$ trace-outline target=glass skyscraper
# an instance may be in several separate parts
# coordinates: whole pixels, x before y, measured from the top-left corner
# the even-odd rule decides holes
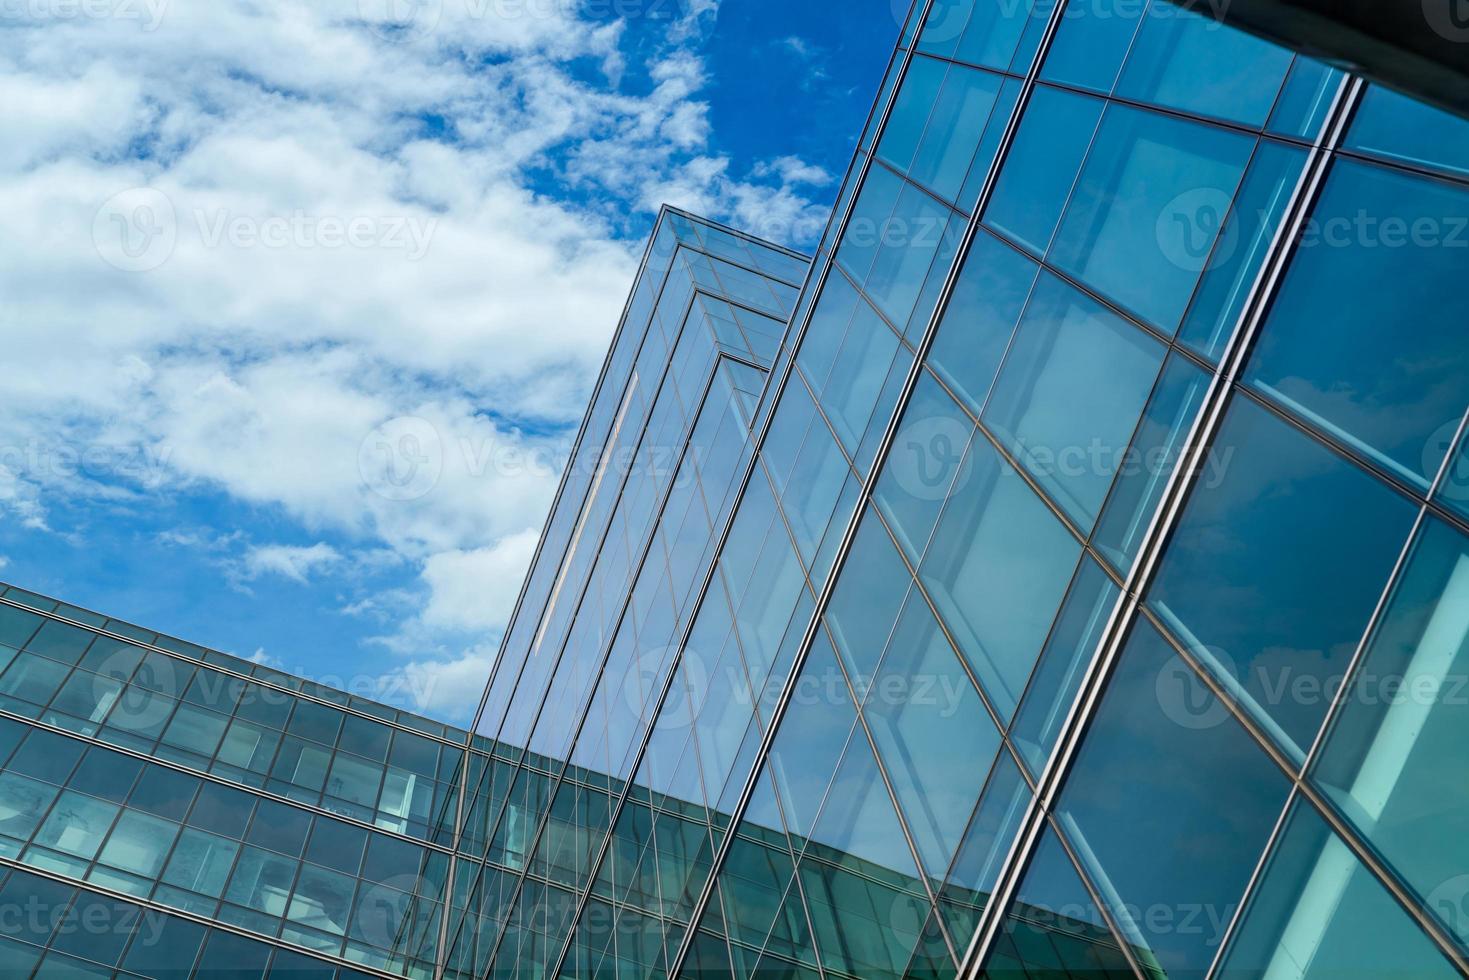
[[[1,930],[4,976],[259,976],[453,978],[689,978],[1432,978],[1469,974],[1469,297],[1469,122],[1163,0],[920,0],[914,7],[814,260],[669,208],[660,216],[471,733],[455,731],[12,589],[0,596],[1,906],[43,910]],[[115,929],[77,927],[92,908]]]

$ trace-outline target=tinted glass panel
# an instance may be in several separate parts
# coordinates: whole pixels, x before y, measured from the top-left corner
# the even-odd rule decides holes
[[[1163,0],[1154,0],[1137,35],[1117,89],[1119,96],[1263,128],[1293,59],[1290,51]]]
[[[1413,920],[1308,804],[1298,802],[1260,882],[1218,976],[1231,980],[1282,975],[1301,980],[1333,980],[1347,976],[1445,978],[1459,975]]]
[[[1409,533],[1416,512],[1408,500],[1247,399],[1237,398],[1214,446],[1217,481],[1197,488],[1164,555],[1150,598],[1176,632],[1289,750],[1301,754],[1309,747],[1324,716],[1331,691],[1359,643]]]
[[[1027,105],[1021,125],[1005,162],[984,219],[988,224],[1039,254],[1046,252],[1103,108],[1101,101],[1045,87],[1037,87]]]
[[[1142,318],[1172,333],[1182,316],[1201,272],[1208,261],[1254,144],[1252,139],[1230,132],[1133,108],[1113,106],[1107,111],[1055,243],[1053,261]]]
[[[1012,714],[1061,602],[1080,553],[1080,545],[987,440],[979,439],[972,444],[973,468],[966,485],[956,486],[919,574],[943,618],[1002,719]]]
[[[1085,532],[1092,527],[1131,439],[1164,357],[1162,344],[1049,273],[1043,276],[1020,324],[983,419],[1025,467]]]
[[[1469,346],[1463,342],[1469,299],[1460,285],[1469,249],[1469,190],[1344,159],[1336,165],[1262,333],[1249,373],[1250,381],[1307,419],[1367,453],[1402,476],[1425,487],[1445,456],[1436,432],[1457,424],[1469,402]],[[1412,296],[1412,330],[1388,329],[1401,318],[1403,297]]]
[[[1442,522],[1432,519],[1427,525],[1359,671],[1348,690],[1344,709],[1328,740],[1314,775],[1348,816],[1399,871],[1445,919],[1445,924],[1469,942],[1469,923],[1463,902],[1469,887],[1469,786],[1444,774],[1461,770],[1463,747],[1469,735],[1469,559],[1469,540]]]
[[[1106,893],[1124,933],[1136,938],[1169,976],[1202,976],[1211,962],[1286,799],[1289,783],[1267,756],[1209,694],[1149,623],[1139,620],[1078,754],[1059,803],[1061,821],[1097,881],[1107,881]],[[1180,927],[1184,914],[1189,915],[1190,928]]]

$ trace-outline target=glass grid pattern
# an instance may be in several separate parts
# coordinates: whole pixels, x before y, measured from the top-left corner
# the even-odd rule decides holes
[[[140,646],[24,610],[51,601],[12,590],[0,606],[0,860],[107,890],[56,899],[49,909],[102,901],[204,935],[167,906],[270,938],[247,963],[314,950],[322,977],[350,963],[408,976],[759,978],[1334,976],[1349,968],[1449,977],[1469,970],[1463,795],[1450,772],[1469,726],[1458,683],[1469,660],[1468,358],[1453,228],[1469,226],[1464,123],[1168,3],[915,3],[814,261],[669,208],[656,228],[471,737],[319,691],[174,642],[55,603],[46,611],[141,642]],[[0,949],[19,975],[51,975],[189,975],[200,944],[169,965],[129,939],[79,950],[50,919]],[[252,802],[228,829],[205,803],[228,784]],[[363,937],[360,908],[387,895],[393,914]],[[64,887],[16,868],[0,892]],[[1394,330],[1406,302],[1418,330]]]

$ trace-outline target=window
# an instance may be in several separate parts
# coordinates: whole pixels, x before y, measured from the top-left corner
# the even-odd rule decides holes
[[[937,331],[929,356],[929,364],[976,416],[984,405],[1012,335],[1038,275],[1039,266],[989,234],[978,233],[966,258]]]
[[[919,575],[956,641],[1002,720],[1012,715],[1064,595],[1082,548],[1014,470],[1004,463],[988,441],[980,439],[972,443],[973,473],[966,486],[957,487],[948,503]]]
[[[1115,105],[1108,108],[1057,236],[1051,259],[1056,265],[1170,335],[1179,324],[1202,270],[1208,262],[1255,143],[1239,134],[1139,109]]]
[[[1469,123],[1448,113],[1378,85],[1368,88],[1345,140],[1345,146],[1350,149],[1431,169],[1440,169],[1459,174],[1469,174]]]
[[[1203,14],[1160,0],[1153,1],[1136,37],[1117,88],[1117,96],[1263,128],[1294,58],[1290,51],[1223,24]]]
[[[1101,101],[1042,86],[1036,88],[1025,110],[1021,125],[1004,163],[990,203],[984,215],[984,222],[1037,254],[1046,253],[1103,108]]]
[[[1060,822],[1096,881],[1108,882],[1105,894],[1126,935],[1140,938],[1162,971],[1170,976],[1204,976],[1286,800],[1289,783],[1265,754],[1197,681],[1190,670],[1146,620],[1138,620],[1074,763],[1057,806]],[[1182,910],[1196,910],[1195,928],[1179,928]]]
[[[1303,980],[1330,980],[1351,975],[1385,977],[1450,978],[1460,975],[1384,887],[1360,863],[1309,804],[1298,801],[1218,974],[1224,980],[1242,980],[1281,973]]]
[[[970,678],[921,595],[912,592],[863,707],[878,752],[886,768],[922,862],[930,875],[941,875],[950,865],[980,794],[987,772],[979,761],[990,758],[999,747],[1000,737]]]
[[[1357,448],[1403,478],[1426,488],[1450,448],[1435,433],[1453,430],[1469,405],[1469,348],[1463,341],[1469,302],[1459,284],[1469,251],[1469,189],[1343,159],[1335,165],[1264,327],[1248,375],[1249,381],[1311,424]],[[1412,330],[1390,329],[1403,316],[1405,297],[1411,297]]]
[[[1313,777],[1408,882],[1439,907],[1433,909],[1461,939],[1469,940],[1469,922],[1463,914],[1463,891],[1449,896],[1439,887],[1469,874],[1469,789],[1461,779],[1444,777],[1458,769],[1469,724],[1465,679],[1469,670],[1469,540],[1440,520],[1428,520],[1357,674],[1349,684],[1342,713],[1329,736]]]
[[[1113,479],[1119,470],[1162,363],[1165,348],[1154,339],[1049,273],[1042,276],[1004,362],[983,420],[1080,528],[1091,531]]]
[[[1410,502],[1247,399],[1237,397],[1215,443],[1209,467],[1180,518],[1179,525],[1161,561],[1149,600],[1176,632],[1288,751],[1305,754],[1327,709],[1328,694],[1356,648],[1408,536],[1416,513]]]

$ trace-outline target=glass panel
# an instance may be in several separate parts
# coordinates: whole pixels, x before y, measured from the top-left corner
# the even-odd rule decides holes
[[[89,860],[96,854],[118,811],[118,807],[72,792],[65,792],[60,797],[36,836],[36,842],[47,847]]]
[[[983,420],[1019,461],[1084,532],[1091,530],[1136,427],[1166,353],[1161,343],[1049,273],[1041,278],[1001,370]]]
[[[928,372],[921,373],[874,491],[874,499],[907,556],[915,563],[921,559],[942,507],[955,485],[967,481],[971,468],[966,450],[975,429],[972,421]]]
[[[1291,199],[1307,158],[1305,149],[1263,140],[1259,145],[1208,262],[1200,284],[1179,334],[1180,340],[1212,360],[1217,360],[1235,329]],[[1196,211],[1197,224],[1202,228],[1209,219],[1203,211]]]
[[[1121,470],[1093,538],[1093,544],[1122,573],[1129,572],[1160,501],[1183,453],[1185,443],[1212,379],[1191,361],[1175,354],[1169,358],[1131,445],[1121,464]],[[1203,482],[1216,485],[1222,477],[1219,454],[1210,451],[1204,459]]]
[[[1041,75],[1043,79],[1057,81],[1106,93],[1111,91],[1138,27],[1144,7],[1140,0],[1090,0],[1086,3],[1068,4],[1059,29],[1046,56]]]
[[[1368,90],[1354,118],[1344,144],[1346,148],[1431,169],[1440,169],[1459,174],[1469,174],[1469,122],[1409,97],[1374,84]]]
[[[866,292],[892,323],[906,327],[935,256],[945,242],[950,220],[958,220],[950,210],[916,187],[908,185],[904,189],[888,222],[870,273],[864,283]]]
[[[980,976],[994,980],[1028,980],[1035,977],[1084,977],[1088,980],[1123,980],[1135,977],[1124,952],[1053,829],[1047,827],[1016,892],[1016,896]],[[1146,955],[1146,950],[1137,950],[1138,955]]]
[[[1040,269],[1038,265],[992,236],[981,232],[977,234],[960,272],[935,337],[928,363],[976,415],[983,407],[1014,330]]]
[[[946,64],[920,55],[913,58],[907,70],[877,148],[878,157],[890,163],[901,172],[907,172],[912,165],[948,69]]]
[[[1120,591],[1093,560],[1085,558],[1063,606],[1055,628],[1047,643],[1011,731],[1013,742],[1033,774],[1039,775],[1043,771],[1078,692],[1085,672],[1096,652]]]
[[[973,477],[951,497],[919,575],[1001,719],[1008,719],[1015,708],[1080,556],[1081,546],[986,440],[972,444]]]
[[[1407,479],[1425,487],[1447,452],[1432,434],[1460,421],[1469,402],[1469,345],[1465,345],[1463,328],[1469,303],[1460,284],[1469,237],[1469,190],[1343,159],[1334,168],[1262,332],[1248,375],[1250,381],[1314,424],[1353,445]],[[1406,332],[1384,327],[1400,320],[1404,296],[1413,297],[1413,329]]]
[[[1287,750],[1303,757],[1323,719],[1332,690],[1360,640],[1411,529],[1416,514],[1411,504],[1375,479],[1242,396],[1236,399],[1214,444],[1220,479],[1197,488],[1163,557],[1149,598],[1177,634]]]
[[[1176,328],[1212,251],[1255,143],[1239,134],[1130,107],[1113,106],[1107,111],[1056,240],[1052,261],[1107,296],[1170,334]]]
[[[998,755],[987,784],[952,867],[942,883],[939,906],[958,950],[967,950],[993,891],[1031,799],[1029,789],[1010,754],[1003,749]]]
[[[1058,811],[1062,824],[1132,945],[1147,949],[1167,976],[1202,976],[1213,959],[1253,869],[1285,803],[1289,784],[1263,751],[1195,678],[1148,621],[1140,619],[1123,653],[1062,792]],[[1213,722],[1207,726],[1198,723],[1197,707]]]
[[[179,829],[177,824],[149,815],[135,812],[125,812],[119,820],[99,858],[102,864],[146,877],[156,877]]]
[[[1355,679],[1351,681],[1341,716],[1332,731],[1313,775],[1351,820],[1459,936],[1469,942],[1469,905],[1461,902],[1469,893],[1469,785],[1445,774],[1459,771],[1469,722],[1469,540],[1440,520],[1429,520]]]
[[[1101,101],[1041,86],[1033,92],[984,217],[985,223],[1039,254],[1046,252],[1102,111]]]
[[[1136,38],[1117,89],[1118,96],[1263,128],[1293,59],[1291,51],[1227,26],[1214,19],[1162,0],[1154,0]]]
[[[949,73],[942,90],[933,106],[927,130],[910,171],[911,178],[951,202],[956,201],[967,176],[1001,87],[1001,76],[960,66],[953,66]]]
[[[871,677],[891,632],[911,578],[881,520],[869,511],[864,518],[852,545],[849,557],[829,603],[826,618],[839,650],[855,676]]]
[[[1374,977],[1452,978],[1459,974],[1388,892],[1361,864],[1310,805],[1297,803],[1217,976],[1228,980],[1267,977],[1295,980],[1331,980],[1351,976]]]
[[[999,734],[972,683],[925,601],[915,593],[910,599],[863,707],[875,745],[893,785],[893,790],[926,870],[936,875],[949,866],[982,789],[987,772],[976,760],[991,758],[999,746]]]
[[[1313,141],[1320,132],[1330,108],[1345,76],[1340,70],[1298,54],[1267,127],[1269,132]]]

